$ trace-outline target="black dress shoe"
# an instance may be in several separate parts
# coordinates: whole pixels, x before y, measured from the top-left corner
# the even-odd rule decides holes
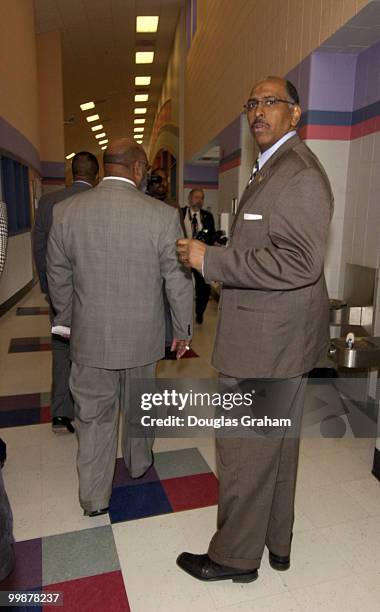
[[[210,581],[231,580],[238,583],[248,583],[258,579],[258,573],[257,569],[245,570],[223,566],[212,561],[207,554],[198,555],[185,552],[179,555],[176,562],[178,566],[193,577],[203,581]]]
[[[72,425],[71,420],[67,417],[54,417],[52,421],[52,429],[54,433],[75,433],[74,427]]]
[[[270,551],[269,552],[269,561],[272,568],[279,571],[285,571],[289,569],[290,567],[290,556],[282,556],[276,555]]]
[[[84,510],[84,516],[93,517],[99,516],[102,515],[107,514],[109,510],[108,506],[107,508],[99,509],[100,510],[90,511]]]

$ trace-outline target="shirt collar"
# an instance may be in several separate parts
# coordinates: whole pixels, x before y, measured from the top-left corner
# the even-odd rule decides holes
[[[259,171],[263,166],[278,149],[288,140],[297,134],[296,130],[291,130],[293,131],[288,132],[268,149],[264,153],[259,153],[258,159]]]
[[[135,187],[136,187],[136,185],[133,181],[129,179],[124,177],[112,176],[108,176],[103,178],[103,181],[110,180],[118,180],[123,181],[129,183]]]
[[[88,186],[92,187],[94,186],[89,182],[84,180],[74,180],[73,183],[81,183],[86,185],[90,185]]]

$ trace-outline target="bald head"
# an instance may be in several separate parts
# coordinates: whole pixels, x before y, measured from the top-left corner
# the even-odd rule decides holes
[[[104,170],[105,176],[119,176],[123,178],[127,178],[134,181],[138,187],[144,177],[148,166],[148,162],[146,154],[143,147],[137,143],[134,139],[126,138],[111,141],[104,153]]]

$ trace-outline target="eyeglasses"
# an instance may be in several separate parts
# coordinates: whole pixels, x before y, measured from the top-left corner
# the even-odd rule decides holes
[[[288,100],[282,99],[277,98],[272,96],[269,96],[262,99],[258,99],[254,98],[247,101],[247,102],[244,106],[245,111],[248,112],[255,110],[261,105],[261,106],[266,108],[270,108],[274,106],[279,103],[283,103],[287,104],[291,106],[295,105],[295,103]]]

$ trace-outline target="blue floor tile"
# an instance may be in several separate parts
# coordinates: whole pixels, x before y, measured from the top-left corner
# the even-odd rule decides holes
[[[172,512],[171,505],[160,483],[158,482],[144,483],[146,484],[128,486],[115,488],[112,493],[110,504],[109,512],[111,523],[133,520],[145,517],[158,515]]]

